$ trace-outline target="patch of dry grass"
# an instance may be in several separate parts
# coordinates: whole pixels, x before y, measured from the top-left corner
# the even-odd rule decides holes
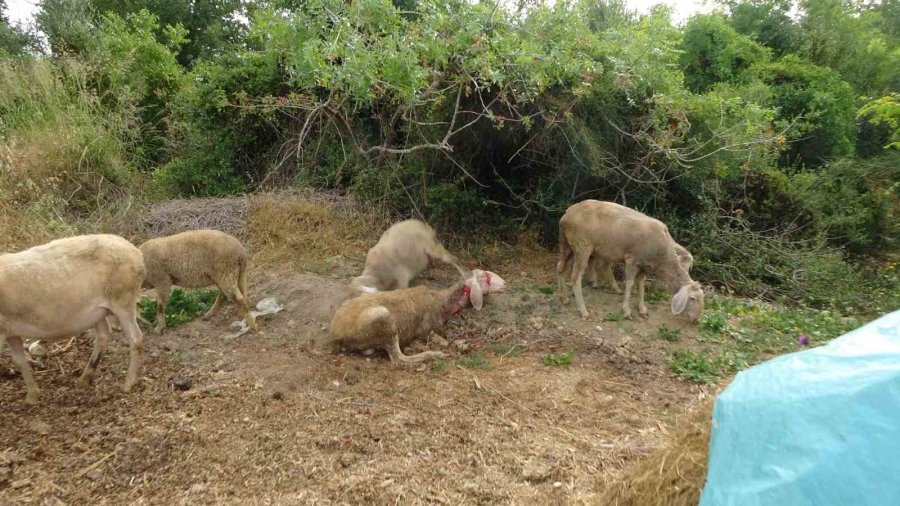
[[[334,268],[338,256],[363,262],[367,251],[376,242],[389,223],[386,213],[371,209],[364,209],[349,198],[325,193],[295,192],[290,193],[261,195],[255,198],[252,210],[248,219],[248,240],[257,266],[268,266],[286,264],[316,272],[322,272]]]
[[[694,506],[698,503],[706,477],[708,449],[713,403],[712,399],[707,399],[693,410],[683,415],[676,423],[674,431],[669,442],[646,457],[637,461],[615,480],[608,483],[597,504],[627,506]]]

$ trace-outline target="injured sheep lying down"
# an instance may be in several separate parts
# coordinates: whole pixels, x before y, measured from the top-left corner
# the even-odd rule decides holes
[[[461,280],[451,287],[443,290],[434,290],[421,286],[366,295],[348,300],[339,307],[331,322],[329,333],[334,347],[350,351],[364,351],[375,348],[383,348],[394,362],[415,363],[443,357],[443,353],[430,351],[408,356],[403,354],[401,348],[417,338],[427,336],[433,331],[439,332],[446,322],[457,314],[471,302],[477,311],[481,309],[484,295],[504,291],[505,281],[492,272],[475,270],[469,278]]]
[[[373,293],[387,290],[407,288],[412,280],[424,271],[432,260],[438,260],[455,267],[462,277],[467,275],[456,258],[446,250],[438,240],[435,231],[427,224],[418,220],[410,219],[393,224],[381,237],[377,244],[368,251],[363,273],[351,282],[351,290],[356,293]]]
[[[202,288],[214,285],[220,290],[217,297],[203,319],[207,319],[215,315],[220,309],[223,299],[227,299],[238,306],[251,332],[257,332],[255,319],[249,308],[247,285],[247,272],[249,261],[249,254],[239,240],[229,234],[214,230],[195,230],[147,241],[140,246],[147,269],[144,288],[156,288],[157,296],[156,333],[161,332],[165,326],[165,308],[173,285],[185,288]]]
[[[85,235],[56,240],[18,253],[0,255],[0,350],[4,341],[8,342],[13,361],[21,373],[27,387],[26,404],[36,404],[39,391],[23,349],[22,336],[46,341],[71,337],[91,328],[95,330],[94,348],[88,362],[78,382],[81,387],[91,383],[101,355],[106,347],[110,330],[107,315],[116,315],[130,346],[130,362],[123,389],[127,393],[135,384],[143,353],[143,335],[137,323],[137,303],[145,273],[143,258],[137,248],[124,238],[112,235]]]

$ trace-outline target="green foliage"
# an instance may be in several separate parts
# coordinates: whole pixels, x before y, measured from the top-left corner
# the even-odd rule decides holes
[[[96,38],[98,34],[95,12],[90,0],[42,0],[39,10],[36,14],[36,21],[39,28],[46,36],[53,54],[59,56],[67,54],[87,54],[96,44]]]
[[[757,66],[758,76],[772,88],[772,104],[778,112],[775,124],[779,129],[791,125],[787,139],[790,144],[783,157],[783,164],[788,165],[801,164],[814,167],[831,158],[852,155],[856,138],[854,118],[856,110],[852,89],[835,71],[809,64],[792,54],[776,62]]]
[[[165,317],[167,326],[172,327],[192,320],[209,309],[216,298],[218,291],[209,289],[185,290],[176,287],[172,291],[166,307]],[[156,300],[150,297],[144,297],[139,302],[139,310],[142,317],[152,324],[156,319]]]
[[[792,5],[790,1],[784,0],[759,0],[739,1],[731,0],[724,2],[730,9],[730,23],[737,32],[751,37],[759,43],[772,49],[775,54],[779,56],[795,52],[799,49],[802,39],[802,33],[800,28],[791,18],[789,14]]]
[[[897,188],[900,188],[900,150],[893,150],[878,157],[867,159],[842,159],[828,164],[815,173],[800,173],[791,179],[794,192],[828,236],[829,241],[857,253],[862,253],[877,248],[891,249],[896,247],[900,229],[896,215],[898,208]]]
[[[892,148],[900,150],[900,93],[891,93],[878,99],[868,102],[861,108],[857,114],[857,118],[864,118],[871,123],[888,126],[889,132],[889,142],[884,148]]]
[[[664,340],[671,342],[678,341],[681,336],[681,329],[669,329],[666,325],[661,325],[658,329],[657,333],[657,337]]]
[[[615,322],[624,320],[624,314],[621,312],[609,312],[603,319],[604,321],[608,321]]]
[[[727,329],[728,325],[727,319],[722,313],[714,312],[706,312],[702,317],[699,326],[701,330],[717,333],[722,333]]]
[[[769,51],[755,42],[749,37],[738,33],[730,27],[726,18],[722,14],[696,15],[685,25],[683,39],[683,51],[680,62],[685,75],[685,86],[696,94],[706,91],[713,85],[720,82],[738,82],[752,65],[769,61]]]
[[[34,34],[18,25],[12,25],[6,16],[6,0],[0,0],[0,58],[8,56],[20,56],[26,53],[28,49],[35,47],[36,41]]]
[[[556,355],[557,354],[547,354],[543,359],[543,364],[546,366],[566,366],[570,365],[573,361],[574,357],[574,352],[568,352]]]
[[[158,19],[160,26],[183,26],[185,38],[177,55],[179,63],[187,67],[192,66],[199,58],[209,58],[223,51],[233,50],[245,34],[245,26],[236,15],[243,13],[242,0],[90,0],[95,13],[102,15],[112,13],[124,19],[144,11],[148,12]],[[157,39],[163,45],[170,46],[175,42],[169,33],[162,31],[156,33]]]
[[[482,352],[475,352],[462,357],[456,360],[456,364],[464,368],[471,369],[485,370],[490,369],[490,364],[485,356]]]
[[[444,374],[448,369],[448,361],[440,359],[433,362],[431,366],[431,374],[437,375]]]
[[[720,368],[706,357],[702,355],[687,349],[680,349],[675,351],[669,361],[670,368],[679,376],[688,381],[700,384],[704,384],[715,383],[721,374]]]

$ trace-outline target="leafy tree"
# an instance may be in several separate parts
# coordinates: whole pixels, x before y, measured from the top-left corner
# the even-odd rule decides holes
[[[800,28],[791,18],[788,13],[792,3],[788,0],[730,0],[723,3],[729,8],[731,25],[737,32],[751,37],[759,43],[772,49],[776,56],[782,56],[786,54],[795,52],[800,48],[802,34]]]
[[[872,97],[880,96],[900,84],[897,71],[900,66],[900,40],[886,36],[881,30],[881,14],[877,8],[851,0],[804,0],[800,3],[804,13],[801,22],[803,33],[802,52],[812,63],[834,69],[860,93]]]
[[[730,27],[725,17],[719,14],[693,16],[684,27],[683,50],[680,62],[685,74],[685,86],[693,92],[702,92],[708,90],[713,84],[721,82],[734,82],[740,79],[742,74],[754,64],[767,61],[769,57],[769,51],[745,35],[740,34]]]
[[[180,25],[186,29],[185,40],[180,42],[179,62],[185,66],[190,66],[199,58],[209,58],[231,48],[242,39],[246,27],[236,16],[242,13],[242,0],[91,0],[94,11],[101,15],[111,11],[124,19],[144,9],[156,16],[161,26],[176,26]],[[160,43],[169,44],[164,33],[158,33]]]
[[[27,50],[35,45],[35,40],[32,34],[24,30],[19,26],[15,26],[10,23],[5,14],[6,8],[6,0],[0,0],[0,57],[8,55],[15,56],[24,54]]]
[[[869,122],[876,125],[883,125],[888,128],[889,136],[889,143],[883,147],[888,148],[900,149],[900,93],[892,93],[866,104],[858,111],[857,118],[864,118]]]
[[[814,168],[829,159],[853,154],[856,137],[855,118],[855,98],[851,87],[835,71],[808,63],[794,55],[789,55],[778,61],[756,66],[757,75],[772,89],[772,104],[778,112],[775,124],[780,128],[792,125],[788,135],[788,147],[782,158],[782,163],[791,166],[801,165]]]
[[[95,12],[90,0],[42,0],[36,16],[37,25],[47,37],[52,53],[56,55],[68,54],[85,54],[95,47],[98,27],[95,16]]]

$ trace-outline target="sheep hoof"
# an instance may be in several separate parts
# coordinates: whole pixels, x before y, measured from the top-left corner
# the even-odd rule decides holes
[[[76,382],[76,386],[80,388],[84,388],[88,387],[92,383],[93,377],[89,375],[82,375]]]
[[[632,314],[631,312],[627,312],[622,316],[627,320],[631,320],[633,319]]]
[[[586,311],[581,311],[581,313],[580,313],[582,318],[585,319],[589,318],[589,313]]]
[[[641,309],[639,309],[639,313],[642,318],[649,318],[649,311],[645,308]]]
[[[36,405],[38,400],[38,392],[37,390],[33,390],[28,392],[27,393],[25,401],[25,404],[30,405]]]

